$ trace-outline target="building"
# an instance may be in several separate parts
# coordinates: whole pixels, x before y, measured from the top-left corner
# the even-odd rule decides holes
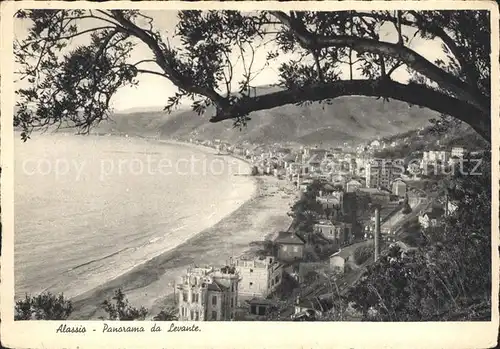
[[[280,232],[274,241],[277,247],[277,258],[281,261],[289,262],[292,261],[300,260],[304,257],[304,252],[305,242],[293,232]]]
[[[438,150],[440,151],[432,150],[431,151],[427,151],[423,152],[422,159],[424,162],[437,163],[438,163],[444,164],[449,161],[450,155],[447,151]]]
[[[382,187],[389,188],[393,180],[398,177],[403,173],[403,168],[393,161],[386,159],[374,159],[365,167],[366,183],[366,188],[378,188]]]
[[[350,180],[350,181],[346,183],[346,192],[354,192],[358,190],[358,189],[362,187],[362,185],[359,181],[355,180]]]
[[[344,194],[342,191],[335,191],[337,192],[332,192],[325,195],[324,196],[322,192],[320,192],[318,197],[316,197],[316,201],[322,204],[325,209],[328,208],[333,208],[335,207],[342,208],[343,204],[343,200]]]
[[[272,300],[260,298],[255,297],[248,301],[248,305],[249,307],[248,311],[250,315],[250,316],[265,317],[270,311],[275,304]]]
[[[340,246],[351,242],[353,238],[352,229],[352,223],[336,222],[326,221],[322,221],[314,225],[314,232],[322,235],[326,238],[334,241],[334,243]]]
[[[405,182],[400,179],[396,179],[392,184],[392,194],[396,195],[399,197],[405,197],[406,195],[407,190],[407,186]]]
[[[240,258],[236,260],[235,265],[237,273],[240,277],[240,281],[238,289],[238,295],[240,303],[245,299],[249,299],[257,297],[265,298],[270,294],[275,291],[277,287],[281,284],[283,272],[283,264],[279,262],[273,256],[268,256],[266,257],[256,257],[252,259],[248,259]]]
[[[445,214],[444,209],[436,207],[434,207],[423,213],[424,214],[419,215],[418,220],[422,227],[424,228],[435,227],[439,226],[441,222],[440,221],[441,217]]]
[[[217,269],[212,267],[200,267],[188,268],[186,274],[182,276],[181,282],[177,284],[178,293],[179,321],[225,321],[234,319],[236,309],[238,301],[238,290],[239,276],[234,267],[230,266]]]
[[[465,149],[461,147],[453,147],[451,150],[451,157],[456,157],[460,159],[462,159],[464,157],[465,153]]]
[[[331,257],[330,255],[330,268],[335,271],[341,274],[345,273],[345,268],[346,264],[349,260],[351,255],[351,253],[345,250],[340,250],[332,255]]]

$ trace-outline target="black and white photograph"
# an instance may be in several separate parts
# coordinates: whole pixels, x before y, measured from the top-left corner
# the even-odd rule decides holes
[[[334,9],[277,5],[206,7],[148,8],[135,2],[114,9],[102,3],[30,6],[17,3],[12,11],[12,47],[4,40],[2,51],[11,50],[9,82],[12,109],[2,109],[2,280],[5,284],[5,255],[12,257],[12,301],[3,291],[2,322],[22,324],[53,320],[54,334],[150,332],[150,322],[171,332],[203,332],[203,322],[301,322],[310,329],[308,322],[327,323],[498,323],[498,117],[498,49],[498,7],[492,2],[472,2],[440,9],[421,8],[409,5]],[[497,340],[495,332],[483,336]]]

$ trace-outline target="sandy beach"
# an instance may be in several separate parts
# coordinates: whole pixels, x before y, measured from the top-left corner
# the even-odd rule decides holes
[[[254,241],[260,241],[277,231],[287,229],[291,222],[291,218],[287,214],[291,205],[296,198],[297,192],[289,182],[268,176],[257,176],[252,178],[255,185],[255,190],[253,196],[233,212],[215,224],[178,246],[136,267],[129,272],[73,299],[74,309],[71,319],[96,319],[105,315],[100,308],[100,304],[106,299],[110,299],[113,295],[114,290],[121,288],[131,304],[136,307],[145,306],[149,311],[149,319],[171,304],[176,279],[183,274],[188,266],[209,264],[216,265],[224,264],[230,257],[236,257],[250,250],[250,243]],[[206,152],[217,152],[213,149],[197,145],[167,141],[170,143],[199,148]]]

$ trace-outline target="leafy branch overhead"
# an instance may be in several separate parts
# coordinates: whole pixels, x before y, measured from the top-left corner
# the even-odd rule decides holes
[[[111,98],[120,87],[137,84],[139,74],[153,74],[169,80],[179,88],[175,96],[165,97],[167,111],[172,111],[184,100],[191,100],[193,110],[200,115],[213,109],[210,121],[216,122],[232,118],[239,128],[247,123],[251,112],[286,105],[317,101],[327,102],[341,96],[359,95],[398,100],[437,111],[468,123],[485,139],[490,140],[490,42],[489,13],[485,11],[381,11],[299,12],[263,11],[248,13],[233,11],[180,11],[174,34],[162,32],[155,26],[155,20],[136,10],[31,10],[19,12],[15,15],[31,24],[28,35],[14,45],[16,58],[21,68],[20,79],[29,82],[28,87],[19,89],[15,126],[22,128],[24,138],[28,138],[32,130],[52,126],[75,127],[84,132],[109,116]],[[271,61],[279,62],[279,90],[265,95],[256,94],[255,79]],[[441,58],[431,62],[411,48],[415,37],[439,41],[442,45]],[[133,49],[139,45],[145,46],[149,55],[133,61]],[[397,70],[405,71],[412,77],[409,83],[397,82],[394,77]],[[258,67],[256,56],[260,50],[266,50],[267,62]],[[396,40],[384,41],[382,33],[396,32]],[[173,36],[181,40],[175,46],[169,42]],[[236,74],[236,66],[243,66],[243,74]],[[74,43],[87,38],[81,46]]]

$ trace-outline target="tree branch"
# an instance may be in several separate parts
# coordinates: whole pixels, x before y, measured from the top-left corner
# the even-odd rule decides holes
[[[320,101],[345,96],[362,96],[390,98],[431,109],[438,112],[453,116],[469,124],[483,137],[488,140],[490,139],[490,116],[478,110],[475,106],[422,85],[416,84],[405,85],[389,80],[374,81],[370,80],[345,80],[326,84],[317,84],[299,89],[282,91],[250,98],[244,98],[228,109],[218,111],[216,115],[210,119],[210,122],[217,122],[227,119],[237,118],[255,111],[270,109],[288,104],[294,104],[307,101]]]
[[[484,113],[490,113],[490,99],[483,95],[475,88],[470,86],[451,74],[441,69],[414,51],[406,47],[391,43],[376,40],[345,35],[323,36],[318,36],[311,33],[304,28],[297,27],[290,17],[284,13],[279,11],[271,11],[271,14],[292,30],[299,41],[304,46],[310,48],[343,47],[349,47],[361,53],[366,52],[382,55],[389,56],[402,61],[409,67],[427,77],[454,94],[460,99],[464,101],[469,101]]]
[[[162,73],[154,71],[143,69],[137,69],[138,74],[139,73],[143,73],[157,75],[165,78],[166,77],[164,73]]]
[[[114,19],[122,25],[126,29],[129,34],[133,35],[139,39],[149,47],[155,56],[157,63],[164,71],[166,76],[178,87],[188,92],[205,96],[211,99],[218,108],[226,108],[230,103],[214,90],[208,87],[194,86],[191,81],[184,81],[185,79],[177,72],[172,68],[167,60],[163,51],[160,46],[157,38],[153,37],[144,30],[125,17],[122,11],[118,10],[111,10]]]

